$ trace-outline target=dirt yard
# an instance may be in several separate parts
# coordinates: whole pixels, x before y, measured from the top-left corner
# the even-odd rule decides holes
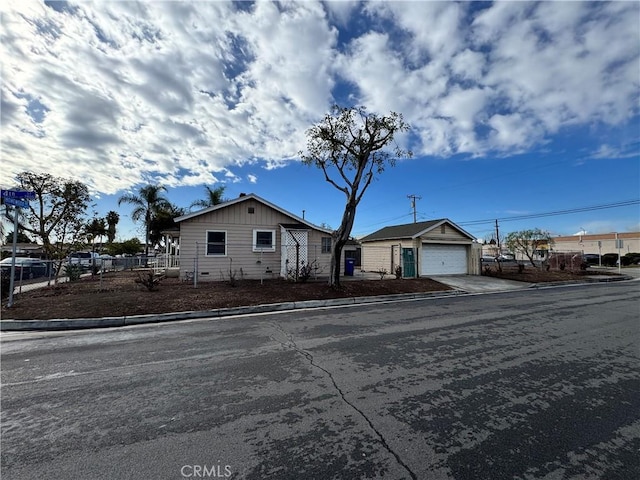
[[[399,280],[389,276],[381,280],[344,280],[339,290],[331,289],[325,281],[311,281],[307,283],[295,283],[280,279],[265,280],[262,284],[257,280],[239,280],[234,287],[227,282],[200,282],[197,288],[176,278],[164,278],[154,292],[135,282],[140,272],[125,271],[105,273],[101,281],[99,277],[86,277],[76,282],[59,284],[15,295],[12,309],[6,308],[6,297],[2,303],[2,319],[43,319],[122,316],[159,313],[206,310],[242,306],[287,302],[404,293],[427,292],[450,290],[448,286],[427,278]],[[491,276],[535,283],[568,280],[579,280],[594,272],[543,271],[527,268],[522,274],[515,269],[506,267],[501,274],[492,268]]]
[[[15,295],[12,309],[6,308],[6,298],[2,304],[2,319],[43,319],[124,316],[144,314],[203,310],[285,302],[405,293],[441,291],[451,288],[430,279],[408,279],[398,280],[387,276],[384,280],[357,280],[343,281],[340,290],[331,289],[325,281],[310,281],[306,283],[295,283],[280,279],[258,280],[239,280],[234,287],[227,282],[200,282],[197,288],[176,278],[164,278],[154,292],[135,282],[138,277],[138,272],[125,271],[103,274],[102,283],[98,277],[85,277],[76,282],[59,284]]]

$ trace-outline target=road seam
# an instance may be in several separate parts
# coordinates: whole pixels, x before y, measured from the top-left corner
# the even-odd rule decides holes
[[[274,337],[272,338],[286,348],[291,348],[306,358],[309,362],[311,366],[325,373],[330,380],[344,403],[345,403],[361,416],[378,438],[383,447],[395,458],[397,463],[405,469],[413,480],[417,480],[419,478],[401,458],[398,453],[393,450],[382,434],[374,425],[367,415],[353,403],[347,399],[344,393],[335,380],[331,372],[317,363],[315,361],[313,354],[299,347],[293,338],[293,335],[285,331],[279,323],[275,322],[269,322],[270,325],[284,336],[288,340],[287,344]]]

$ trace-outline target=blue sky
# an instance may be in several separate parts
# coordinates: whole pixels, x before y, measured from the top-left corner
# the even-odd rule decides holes
[[[360,237],[388,225],[413,222],[410,195],[417,195],[417,221],[447,217],[480,239],[490,237],[496,217],[503,233],[536,226],[558,234],[640,231],[640,4],[636,2],[279,2],[45,2],[30,0],[8,1],[1,2],[0,58],[3,66],[1,123],[2,187],[10,187],[13,175],[25,169],[78,179],[90,186],[99,216],[116,209],[120,214],[119,239],[142,235],[142,228],[131,223],[129,206],[117,207],[118,196],[151,182],[163,184],[171,201],[185,207],[204,196],[204,186],[226,185],[226,197],[252,192],[312,222],[337,227],[343,210],[344,195],[325,182],[321,171],[301,165],[297,154],[306,146],[305,131],[323,117],[333,103],[365,106],[374,113],[400,112],[413,129],[397,141],[415,155],[388,169],[371,185],[358,209],[353,234]],[[539,214],[577,210],[581,212],[535,217]],[[613,208],[594,208],[627,202],[633,203]]]

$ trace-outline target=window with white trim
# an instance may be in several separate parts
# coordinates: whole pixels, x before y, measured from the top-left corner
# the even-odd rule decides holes
[[[226,256],[226,231],[207,231],[206,234],[207,235],[206,242],[206,256]]]
[[[275,237],[276,233],[275,230],[253,230],[253,252],[263,252],[267,251],[274,252],[275,250],[275,244],[276,242]]]

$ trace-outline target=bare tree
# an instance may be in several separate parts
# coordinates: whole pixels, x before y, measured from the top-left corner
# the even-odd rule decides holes
[[[307,131],[307,153],[300,152],[302,160],[305,164],[315,166],[322,169],[326,181],[345,194],[346,198],[345,208],[340,225],[333,233],[329,284],[337,288],[340,284],[340,262],[342,250],[349,238],[354,222],[357,207],[368,187],[376,175],[382,173],[387,164],[393,166],[397,158],[412,156],[411,151],[403,150],[396,145],[392,152],[385,150],[393,141],[396,133],[408,131],[410,127],[404,122],[401,114],[392,112],[385,116],[381,116],[367,112],[364,107],[343,108],[336,105],[324,119]]]

